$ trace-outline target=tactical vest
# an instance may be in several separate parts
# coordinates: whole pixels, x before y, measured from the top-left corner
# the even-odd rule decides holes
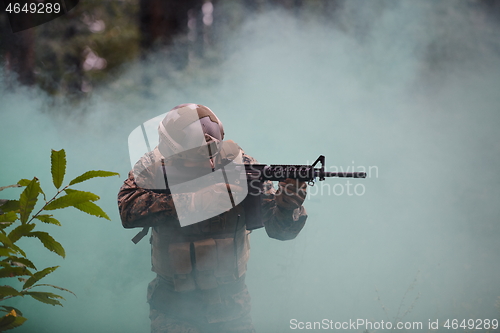
[[[245,227],[245,216],[242,204],[229,211],[204,221],[186,227],[161,225],[153,228],[151,239],[152,251],[152,270],[163,277],[173,280],[176,291],[186,291],[198,289],[205,290],[215,288],[220,285],[234,282],[246,272],[246,267],[249,257],[249,232]]]
[[[153,228],[151,239],[152,251],[152,270],[163,277],[173,280],[175,291],[188,291],[197,289],[208,290],[237,281],[245,272],[249,256],[249,232],[246,228],[244,203],[240,203],[229,211],[201,222],[184,227],[161,225]],[[224,141],[218,158],[233,160],[240,151],[239,146],[232,141]]]

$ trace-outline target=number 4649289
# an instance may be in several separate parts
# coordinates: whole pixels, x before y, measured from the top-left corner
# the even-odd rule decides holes
[[[10,2],[6,8],[6,12],[18,14],[16,13],[29,13],[36,14],[34,13],[43,14],[59,13],[61,10],[61,5],[58,3],[46,3],[40,2],[24,3],[21,7],[21,3],[14,3]]]
[[[497,329],[499,326],[499,321],[496,319],[491,320],[489,319],[467,319],[469,320],[463,319],[460,323],[458,319],[448,319],[442,326],[448,329],[458,329],[458,328],[475,330],[488,329]]]

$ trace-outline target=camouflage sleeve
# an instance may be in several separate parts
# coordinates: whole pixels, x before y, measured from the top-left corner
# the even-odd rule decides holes
[[[276,190],[270,180],[263,183],[262,216],[266,231],[269,237],[280,240],[287,240],[294,239],[302,229],[304,227],[307,217],[306,209],[302,206],[294,210],[286,210],[279,208],[276,204],[275,198]],[[250,156],[243,153],[243,162],[246,164],[257,164],[256,160]]]
[[[123,227],[127,228],[142,227],[152,227],[164,223],[173,222],[178,221],[171,194],[158,193],[138,187],[134,178],[133,172],[131,171],[128,178],[121,187],[118,196],[118,205]]]

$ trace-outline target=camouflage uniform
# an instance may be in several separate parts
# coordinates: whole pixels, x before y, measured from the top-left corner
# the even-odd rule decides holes
[[[249,232],[245,229],[243,204],[238,205],[229,211],[201,222],[180,228],[171,194],[158,193],[139,187],[137,183],[143,184],[131,172],[118,193],[118,203],[122,223],[125,228],[152,227],[152,269],[158,275],[148,286],[148,299],[152,332],[189,332],[193,333],[210,332],[255,332],[250,318],[250,297],[244,281],[249,252]],[[307,216],[303,206],[293,210],[284,210],[277,206],[275,198],[276,191],[271,182],[265,182],[262,200],[262,216],[265,228],[269,237],[281,240],[287,240],[295,238],[305,224]],[[141,158],[138,164],[153,164],[159,153],[156,149]],[[248,164],[257,163],[254,159],[243,152],[243,163]],[[199,253],[213,259],[211,260],[199,259]]]

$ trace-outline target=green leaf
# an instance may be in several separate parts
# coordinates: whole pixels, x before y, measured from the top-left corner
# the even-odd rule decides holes
[[[90,201],[95,201],[100,199],[99,196],[91,192],[82,191],[68,188],[64,190],[67,194],[80,193],[87,195],[90,194],[95,198]]]
[[[35,237],[38,238],[47,249],[53,252],[54,252],[64,258],[65,256],[65,251],[62,245],[58,242],[51,236],[48,233],[39,231],[34,231],[36,232],[32,232],[27,236],[31,237]]]
[[[8,236],[8,237],[12,243],[14,243],[18,241],[21,237],[25,236],[29,236],[31,231],[33,230],[36,225],[33,223],[29,224],[22,224],[17,227],[10,232]]]
[[[53,285],[49,284],[38,284],[34,286],[47,286],[51,287],[64,291],[68,292],[72,294],[76,297],[77,297],[76,294],[69,290],[68,289]]]
[[[99,170],[96,171],[94,170],[90,171],[88,171],[72,180],[69,184],[69,185],[73,185],[87,180],[92,178],[99,177],[106,177],[115,176],[115,175],[119,176],[119,173],[107,171]]]
[[[26,223],[37,201],[40,190],[40,185],[37,178],[35,176],[26,188],[25,188],[20,197],[19,203],[20,213],[20,218],[22,224]]]
[[[22,186],[28,186],[31,181],[27,179],[22,179],[18,181],[18,184]],[[46,200],[46,196],[44,192],[41,187],[39,189],[41,194],[43,195],[45,202]]]
[[[15,251],[20,254],[24,257],[26,257],[26,255],[24,251],[16,245],[14,244],[13,244],[9,247],[11,248]]]
[[[15,222],[0,222],[0,230],[2,230],[12,225]]]
[[[47,201],[46,196],[42,188],[40,186],[39,190],[40,192],[43,196],[45,203]]]
[[[43,303],[54,305],[58,305],[62,306],[62,304],[56,299],[64,299],[63,297],[52,293],[44,292],[26,292],[25,294],[30,296],[39,301]]]
[[[15,320],[16,320],[17,314],[15,311],[16,310],[11,310],[11,312],[0,318],[0,331],[4,331],[10,329],[10,326],[14,324]]]
[[[0,191],[4,190],[4,189],[16,187],[20,187],[22,186],[18,184],[15,184],[11,185],[0,187]]]
[[[51,170],[53,182],[54,186],[58,189],[60,188],[64,179],[65,174],[66,170],[66,155],[64,149],[58,151],[54,150],[51,151]]]
[[[0,242],[2,242],[5,246],[9,247],[13,247],[13,245],[12,241],[8,237],[3,230],[0,233]]]
[[[0,332],[12,329],[21,326],[27,319],[17,314],[16,309],[12,309],[6,316],[0,318]]]
[[[10,264],[15,266],[22,267],[28,267],[37,270],[36,266],[28,259],[27,258],[23,258],[12,256],[10,257],[8,257],[7,260],[10,260]]]
[[[86,192],[82,191],[72,190],[68,193],[66,189],[67,194],[61,197],[56,199],[46,206],[45,205],[45,210],[52,210],[59,209],[90,201],[96,201],[100,197],[90,192]]]
[[[33,274],[28,269],[21,267],[14,267],[10,266],[12,267],[5,267],[0,269],[0,278],[10,277],[21,276],[30,276]]]
[[[110,220],[108,216],[99,206],[92,202],[85,202],[83,203],[74,205],[74,207],[88,214],[103,218]]]
[[[19,180],[17,184],[21,187],[26,186],[28,186],[31,181],[32,180],[26,179],[22,179],[20,180]]]
[[[2,285],[4,286],[0,286],[0,298],[3,298],[7,296],[22,296],[22,294],[14,288],[10,286],[6,285]]]
[[[54,215],[36,215],[35,218],[45,223],[53,224],[56,225],[61,226],[61,223],[56,219],[52,217]]]
[[[0,206],[0,210],[4,212],[14,211],[15,212],[19,210],[20,205],[18,200],[9,200]]]
[[[0,215],[0,222],[13,222],[17,220],[17,215],[15,212],[11,211],[5,213]]]
[[[7,257],[8,257],[15,252],[11,250],[11,249],[7,247],[1,246],[0,249],[0,256]]]
[[[2,230],[12,225],[15,222],[0,222],[0,230]]]
[[[21,311],[16,308],[8,306],[0,306],[0,308],[4,308],[2,309],[0,309],[0,311],[7,312],[12,312],[10,311],[15,310],[17,314],[22,316],[23,315]]]
[[[47,275],[51,273],[56,270],[59,266],[53,266],[55,267],[50,267],[46,268],[41,271],[35,272],[24,284],[22,288],[23,289],[29,288],[41,279]]]

